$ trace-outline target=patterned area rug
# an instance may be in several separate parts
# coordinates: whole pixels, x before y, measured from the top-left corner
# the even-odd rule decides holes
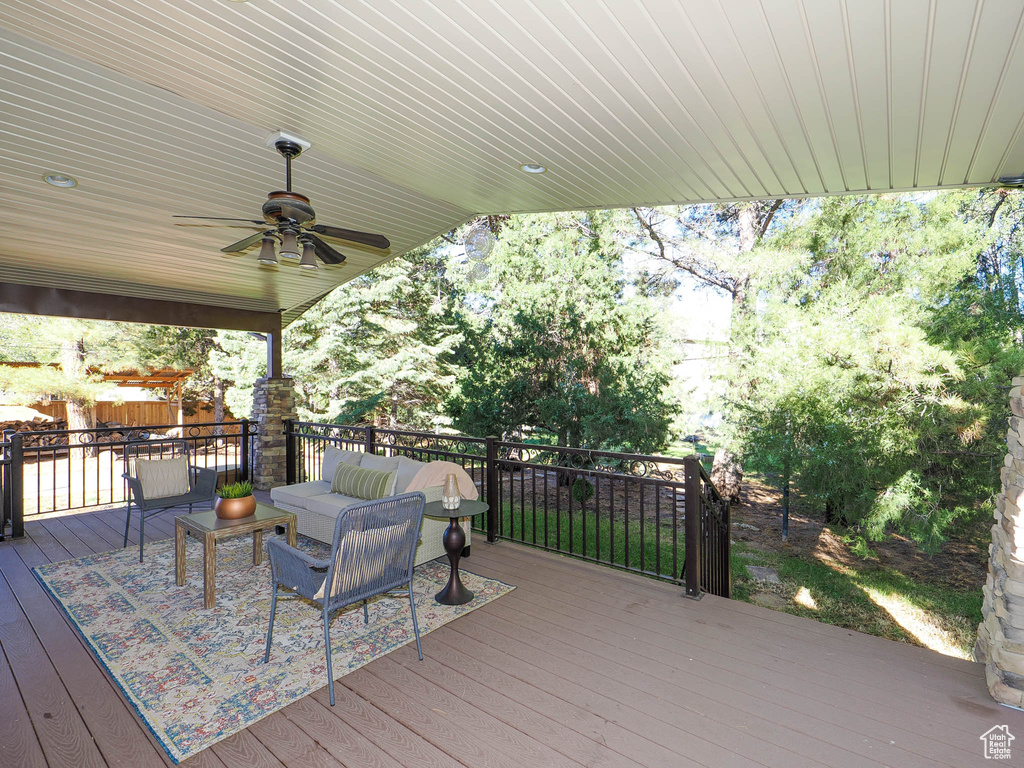
[[[145,564],[139,564],[137,549],[129,548],[34,568],[37,577],[52,595],[176,764],[326,684],[321,614],[313,604],[293,599],[279,600],[270,664],[262,664],[271,597],[269,558],[257,567],[251,563],[251,536],[242,536],[217,542],[217,603],[215,609],[203,609],[202,543],[188,539],[186,585],[175,586],[173,541],[148,544]],[[371,601],[369,625],[364,625],[361,609],[347,610],[335,616],[331,626],[333,669],[336,679],[414,640],[408,600],[383,597]],[[509,585],[462,571],[463,582],[477,597],[464,606],[440,606],[432,597],[447,582],[448,564],[435,561],[417,567],[413,584],[419,625],[423,635],[515,589]],[[330,548],[300,536],[299,547],[316,557],[326,557]],[[424,641],[424,652],[429,655],[429,642]]]

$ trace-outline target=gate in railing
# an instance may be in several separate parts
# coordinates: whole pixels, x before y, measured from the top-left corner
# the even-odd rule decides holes
[[[460,464],[474,479],[490,511],[473,519],[473,529],[486,533],[489,541],[505,539],[685,585],[687,595],[697,597],[702,592],[730,596],[730,546],[728,505],[719,495],[698,460],[544,446],[457,435],[289,421],[286,426],[289,483],[321,479],[322,452],[327,445],[385,455],[402,455],[426,461],[445,460]]]
[[[2,471],[4,522],[11,522],[13,538],[23,535],[24,518],[43,513],[127,502],[128,487],[123,479],[125,447],[130,444],[146,446],[155,458],[167,449],[171,440],[184,440],[189,446],[192,464],[217,469],[223,482],[232,482],[249,477],[253,459],[255,424],[247,420],[230,422],[181,425],[160,425],[140,427],[111,427],[94,429],[4,433]]]

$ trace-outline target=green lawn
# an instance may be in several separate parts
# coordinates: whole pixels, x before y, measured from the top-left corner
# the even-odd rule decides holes
[[[696,453],[712,457],[717,449],[717,445],[699,440],[695,443],[691,441],[677,441],[671,444],[658,454],[676,458],[684,458]]]
[[[910,642],[964,658],[969,658],[981,617],[982,595],[978,589],[960,589],[916,581],[899,572],[863,560],[856,568],[773,552],[748,550],[751,557],[741,557],[744,545],[734,545],[733,550],[733,598],[755,603],[758,592],[773,594],[785,601],[781,610],[831,624],[895,640]],[[764,585],[748,578],[745,565],[762,565],[776,568],[782,585]]]
[[[683,537],[681,529],[677,535],[677,547],[673,546],[673,533],[671,524],[662,523],[660,548],[658,541],[658,526],[651,522],[644,523],[642,535],[639,521],[630,521],[628,530],[623,520],[616,520],[613,526],[606,513],[598,521],[592,509],[585,515],[577,509],[573,513],[538,510],[534,515],[528,508],[522,517],[518,507],[505,504],[501,516],[501,535],[508,538],[549,547],[567,553],[609,562],[628,568],[677,577],[682,567],[683,551]],[[673,559],[673,551],[677,552],[675,565]]]

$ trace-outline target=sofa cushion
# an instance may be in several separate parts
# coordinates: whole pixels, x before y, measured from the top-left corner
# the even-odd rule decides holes
[[[412,480],[424,465],[424,462],[402,456],[398,458],[397,477],[394,493],[399,494],[404,493]]]
[[[312,481],[304,483],[276,487],[271,489],[270,493],[272,501],[281,503],[300,508],[305,508],[305,500],[312,496],[329,493],[331,485],[330,481]]]
[[[309,512],[332,518],[336,518],[341,511],[352,505],[365,502],[364,500],[333,493],[327,493],[309,497],[304,500],[304,507]]]
[[[358,466],[360,463],[360,458],[363,454],[358,451],[344,450],[332,445],[326,446],[322,457],[321,478],[329,483],[334,476],[338,463],[344,463]]]
[[[398,470],[387,472],[360,466],[354,466],[341,462],[337,467],[331,486],[331,492],[367,500],[373,500],[383,498],[393,494]]]
[[[379,471],[390,472],[397,470],[399,466],[399,457],[386,457],[365,453],[361,455],[360,466]]]

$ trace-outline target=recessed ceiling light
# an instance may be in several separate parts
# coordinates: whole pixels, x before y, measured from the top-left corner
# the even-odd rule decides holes
[[[523,172],[531,174],[540,174],[546,172],[547,168],[543,165],[536,163],[523,163],[518,166]]]
[[[67,175],[56,173],[51,173],[43,176],[43,179],[46,183],[56,187],[67,188],[71,188],[76,187],[78,182],[72,177]]]

